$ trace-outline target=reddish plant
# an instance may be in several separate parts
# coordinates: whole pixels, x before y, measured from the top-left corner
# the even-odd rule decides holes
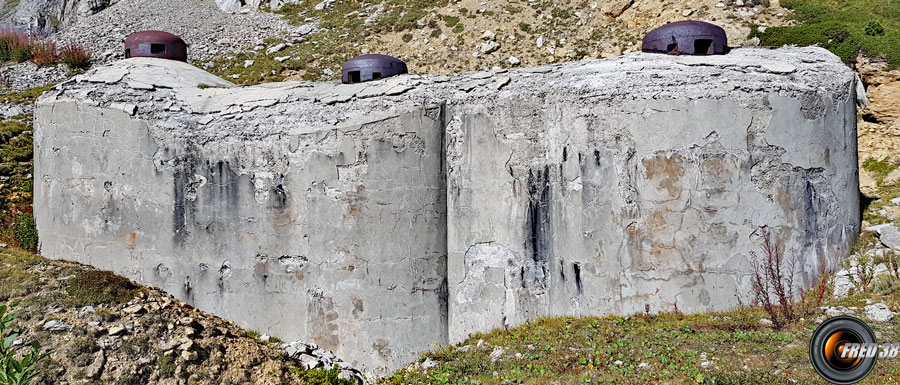
[[[51,66],[55,65],[59,62],[59,58],[56,45],[54,41],[49,39],[41,39],[39,40],[34,40],[31,44],[31,56],[30,61],[39,66]]]
[[[60,61],[65,64],[74,69],[87,69],[90,65],[90,60],[92,56],[91,52],[86,49],[83,45],[73,43],[69,43],[62,46],[59,53]]]
[[[791,323],[794,319],[794,296],[793,291],[796,260],[785,261],[783,248],[773,241],[767,229],[761,228],[763,256],[759,256],[754,251],[752,265],[753,269],[752,276],[752,291],[755,302],[761,305],[770,317],[776,328],[781,328]]]
[[[7,28],[2,28],[0,31],[0,61],[8,61],[23,62],[29,59],[31,52],[31,39],[28,34],[20,30]]]

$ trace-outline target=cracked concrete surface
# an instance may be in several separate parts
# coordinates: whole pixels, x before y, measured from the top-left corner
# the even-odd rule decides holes
[[[516,324],[539,316],[642,312],[646,303],[655,311],[678,309],[686,312],[732,308],[749,288],[749,252],[757,248],[759,227],[769,227],[788,250],[800,256],[802,282],[812,282],[820,264],[832,265],[847,255],[859,229],[855,78],[839,59],[820,48],[739,49],[724,56],[685,57],[637,53],[616,58],[517,70],[446,75],[405,75],[362,84],[291,82],[239,87],[181,62],[136,58],[93,70],[55,88],[40,99],[35,112],[36,214],[43,255],[92,264],[164,289],[203,309],[281,338],[311,340],[376,376],[400,367],[434,344],[455,343],[471,333]]]

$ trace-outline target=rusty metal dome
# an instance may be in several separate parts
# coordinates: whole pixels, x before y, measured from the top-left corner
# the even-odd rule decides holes
[[[728,50],[726,33],[724,29],[714,24],[698,21],[689,20],[670,23],[650,31],[642,41],[642,52],[650,52],[674,54],[702,55],[725,54]]]
[[[402,61],[396,58],[390,56],[377,54],[368,54],[355,57],[342,64],[342,83],[347,84],[365,82],[402,74],[408,73],[407,65]]]
[[[179,37],[171,33],[160,31],[142,31],[129,35],[125,40],[125,57],[149,57],[183,61],[187,62],[187,44]]]

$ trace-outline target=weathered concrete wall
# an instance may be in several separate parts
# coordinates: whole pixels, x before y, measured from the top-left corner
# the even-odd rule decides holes
[[[611,59],[520,70],[427,76],[403,76],[355,85],[291,82],[240,88],[183,63],[134,58],[92,71],[42,97],[36,112],[36,212],[42,252],[49,257],[73,259],[111,270],[164,289],[204,309],[282,338],[312,340],[378,375],[398,367],[433,345],[458,341],[470,333],[518,323],[541,315],[624,313],[672,310],[693,311],[727,309],[749,288],[749,252],[757,249],[760,227],[769,227],[786,249],[800,256],[800,281],[811,282],[821,266],[846,256],[859,228],[854,77],[836,57],[818,48],[768,50],[740,48],[725,56],[695,57],[637,54]]]

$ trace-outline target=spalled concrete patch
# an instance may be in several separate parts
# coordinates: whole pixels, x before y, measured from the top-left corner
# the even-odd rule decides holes
[[[848,253],[859,227],[854,76],[836,57],[818,48],[738,49],[722,57],[685,57],[646,54],[520,70],[431,76],[405,75],[362,84],[287,82],[240,88],[183,63],[134,58],[89,72],[43,96],[36,109],[36,214],[44,255],[90,263],[162,288],[202,308],[258,330],[292,339],[313,341],[373,373],[387,373],[433,345],[459,341],[470,333],[516,324],[539,316],[642,312],[648,303],[654,310],[719,310],[735,306],[734,293],[748,290],[749,252],[756,249],[756,234],[763,225],[800,258],[801,282],[812,283],[822,263],[831,266]]]

